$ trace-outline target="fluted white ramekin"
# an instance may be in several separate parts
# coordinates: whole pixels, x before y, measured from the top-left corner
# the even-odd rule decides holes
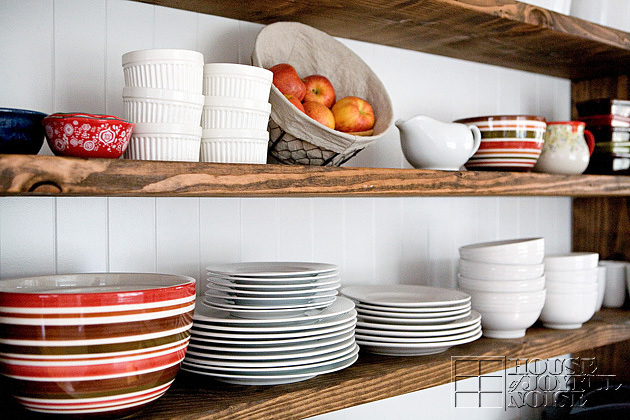
[[[271,104],[267,102],[216,96],[206,96],[202,116],[202,128],[207,129],[245,129],[266,130],[268,124],[271,108]]]
[[[271,71],[263,68],[247,65],[227,63],[209,63],[204,65],[203,76],[203,94],[207,96],[222,96],[259,101],[268,102],[273,75]]]
[[[188,161],[192,162],[199,161],[201,134],[201,126],[174,124],[158,124],[146,123],[144,124],[137,124],[131,137],[130,142],[125,155],[126,159],[149,160],[174,161]]]
[[[204,96],[199,94],[193,94],[188,92],[160,89],[133,87],[125,87],[123,90],[123,100],[126,119],[135,123],[167,123],[199,125],[204,101]]]
[[[201,142],[200,161],[205,162],[230,163],[264,164],[267,158],[268,133],[266,130],[212,129],[203,129]]]

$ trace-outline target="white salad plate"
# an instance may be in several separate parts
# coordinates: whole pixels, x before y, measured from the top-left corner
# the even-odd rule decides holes
[[[304,262],[244,262],[240,263],[216,264],[206,267],[206,272],[209,274],[224,277],[249,278],[288,278],[311,277],[329,273],[338,272],[339,266],[332,264]]]
[[[471,301],[471,296],[464,292],[456,290],[424,286],[410,285],[370,285],[366,286],[355,286],[345,287],[340,290],[342,294],[360,303],[397,308],[422,308],[452,306],[465,303]]]
[[[472,309],[470,315],[464,318],[450,322],[435,324],[395,324],[372,322],[361,320],[357,323],[357,327],[364,329],[371,329],[389,331],[406,331],[411,332],[440,331],[449,331],[454,329],[463,328],[479,323],[481,319],[481,314],[473,310]]]
[[[268,319],[306,316],[319,313],[327,307],[331,305],[332,302],[323,303],[308,305],[293,307],[278,308],[252,307],[238,307],[235,305],[227,305],[203,298],[202,303],[207,306],[226,311],[236,317],[251,319]]]
[[[454,335],[465,333],[475,330],[481,325],[479,320],[478,323],[465,327],[449,330],[425,331],[395,331],[365,328],[356,327],[355,331],[358,336],[358,334],[382,337],[416,338],[426,338],[430,337],[433,338],[437,337],[444,338]]]
[[[339,281],[336,281],[331,284],[322,286],[294,289],[287,290],[285,289],[272,289],[264,288],[260,289],[256,288],[251,289],[247,288],[240,288],[220,285],[213,283],[207,285],[207,289],[231,295],[245,297],[249,296],[253,297],[257,296],[266,297],[270,296],[279,297],[289,296],[302,297],[311,296],[333,291],[337,291],[341,285]]]
[[[450,322],[467,318],[472,311],[468,311],[463,313],[446,317],[426,318],[400,318],[390,317],[374,316],[358,314],[357,318],[362,321],[364,321],[385,324],[408,325],[417,325],[446,324]]]
[[[432,337],[395,337],[370,334],[365,334],[357,332],[355,334],[356,339],[376,342],[397,343],[413,344],[430,343],[439,343],[469,338],[470,337],[476,335],[481,332],[481,325],[479,324],[472,330],[458,334],[448,336]]]
[[[282,308],[287,306],[292,307],[299,305],[306,305],[314,303],[333,302],[338,292],[335,290],[311,296],[301,297],[290,296],[266,297],[257,296],[253,297],[248,296],[246,297],[230,295],[212,290],[209,290],[204,293],[204,296],[220,302],[243,306],[255,306],[274,307]]]
[[[369,311],[367,310],[375,311],[408,315],[413,314],[422,314],[426,313],[431,314],[438,312],[448,312],[471,308],[472,304],[471,300],[461,304],[445,306],[439,306],[415,308],[405,307],[405,308],[374,305],[361,302],[356,302],[355,304],[358,309]]]
[[[464,308],[452,311],[423,312],[419,313],[395,312],[387,312],[383,311],[369,310],[362,308],[357,305],[357,310],[360,315],[364,315],[389,318],[390,317],[396,318],[417,319],[425,319],[440,318],[460,315],[465,313],[469,314],[471,310],[471,305]]]
[[[477,340],[482,336],[482,331],[474,335],[463,339],[443,342],[427,343],[386,343],[368,340],[361,340],[357,339],[357,342],[364,351],[376,354],[395,356],[412,356],[427,355],[441,353],[454,346],[468,343]]]

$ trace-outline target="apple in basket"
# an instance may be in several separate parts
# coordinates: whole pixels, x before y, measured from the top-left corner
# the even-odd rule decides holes
[[[306,88],[306,93],[303,101],[305,102],[309,101],[316,102],[320,102],[328,108],[331,108],[335,102],[336,94],[333,85],[325,76],[319,75],[311,75],[302,79]]]
[[[335,129],[335,119],[333,114],[331,110],[322,103],[318,102],[307,101],[303,103],[305,113],[311,118],[332,129]]]
[[[374,125],[375,118],[372,106],[364,99],[354,96],[347,96],[336,102],[331,109],[334,116],[336,129],[343,132],[350,133],[369,135]]]
[[[287,94],[283,95],[295,106],[300,110],[303,112],[305,112],[305,110],[303,104],[293,96],[291,95],[285,95]]]
[[[306,93],[306,88],[304,83],[297,73],[294,67],[286,63],[281,63],[275,65],[269,69],[273,74],[272,84],[284,95],[291,95],[301,101],[303,100]]]

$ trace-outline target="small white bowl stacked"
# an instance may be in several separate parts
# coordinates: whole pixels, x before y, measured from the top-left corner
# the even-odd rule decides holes
[[[128,52],[122,56],[123,69],[126,86],[123,90],[123,100],[126,119],[136,124],[125,157],[129,159],[179,161],[198,161],[202,131],[200,123],[204,99],[202,92],[204,55],[196,51],[173,49],[151,49]]]
[[[606,282],[603,302],[603,306],[607,308],[619,308],[624,305],[626,293],[626,279],[629,263],[625,261],[603,260],[599,263],[606,268]]]
[[[203,93],[205,97],[202,116],[202,134],[200,160],[206,162],[264,164],[267,159],[267,148],[269,137],[267,129],[271,108],[269,97],[273,74],[267,69],[247,65],[227,63],[209,63],[204,65],[203,84]]]
[[[498,241],[467,245],[459,248],[460,257],[458,279],[459,288],[472,296],[472,308],[482,315],[483,335],[493,338],[516,338],[524,336],[527,328],[533,325],[540,315],[546,296],[544,268],[544,238],[527,238],[522,239]]]
[[[540,318],[545,327],[557,329],[574,329],[579,328],[592,317],[596,310],[598,295],[598,263],[599,257],[598,253],[580,252],[545,256],[545,272],[547,279],[547,297]]]

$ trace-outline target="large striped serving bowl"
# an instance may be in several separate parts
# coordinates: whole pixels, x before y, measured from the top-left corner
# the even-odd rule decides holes
[[[177,275],[134,273],[93,273],[35,277],[0,281],[0,371],[7,379],[14,397],[26,408],[38,412],[78,416],[94,414],[122,414],[133,411],[164,394],[173,381],[187,350],[195,303],[195,279]]]
[[[528,171],[533,168],[541,154],[544,141],[543,136],[546,129],[546,121],[544,117],[528,115],[499,115],[468,118],[455,121],[459,123],[476,125],[481,133],[481,144],[478,150],[465,165],[467,169],[478,170]]]

